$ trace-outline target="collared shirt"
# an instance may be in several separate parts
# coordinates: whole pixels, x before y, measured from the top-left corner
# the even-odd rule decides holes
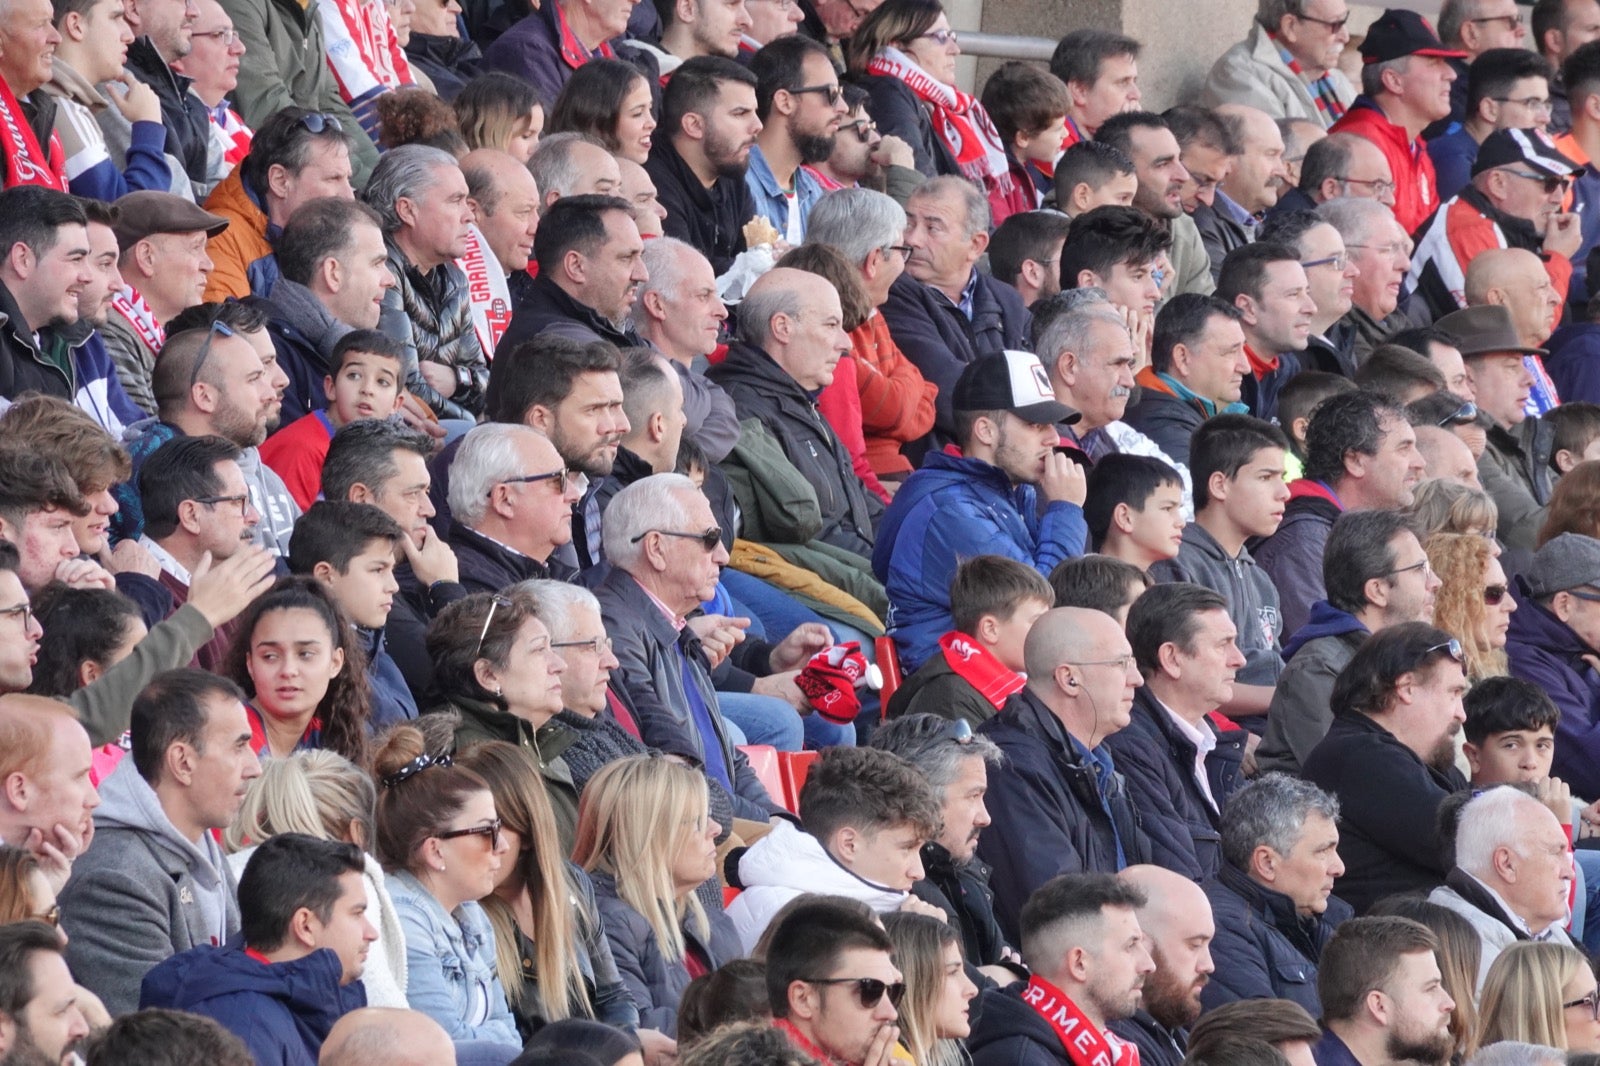
[[[1206,771],[1206,759],[1217,746],[1217,737],[1208,727],[1192,725],[1158,698],[1156,702],[1168,716],[1179,732],[1195,746],[1193,774],[1203,795],[1214,810],[1219,809]]]
[[[649,589],[640,582],[640,588],[669,621],[677,632],[681,632],[687,624],[687,620],[673,611]]]
[[[1081,760],[1092,769],[1095,775],[1101,808],[1111,823],[1116,842],[1118,870],[1127,866],[1126,852],[1109,803],[1109,792],[1116,772],[1111,754],[1103,744],[1091,750],[1062,726],[1062,731]]]
[[[1489,885],[1469,872],[1463,870],[1495,903],[1503,914],[1523,933],[1534,941],[1544,941],[1553,939],[1555,935],[1566,923],[1565,918],[1553,922],[1540,932],[1535,933],[1526,922],[1510,905],[1504,898]]]
[[[149,552],[158,563],[163,571],[169,574],[187,586],[193,582],[190,571],[165,549],[146,535],[142,535],[137,542]]]
[[[533,557],[524,552],[504,543],[489,535],[480,529],[473,527],[468,528],[472,528],[472,532],[500,548],[520,558],[532,559]]]
[[[957,304],[958,308],[969,321],[974,317],[975,293],[978,283],[978,271],[974,268]]]
[[[1243,226],[1248,233],[1253,236],[1259,223],[1259,219],[1230,198],[1220,189],[1216,190],[1214,208],[1220,213]]]
[[[762,153],[759,144],[751,147],[745,181],[756,208],[778,231],[791,239],[796,232],[804,239],[805,221],[825,190],[812,172],[804,167],[797,168],[793,177],[793,190],[786,190],[779,183]]]

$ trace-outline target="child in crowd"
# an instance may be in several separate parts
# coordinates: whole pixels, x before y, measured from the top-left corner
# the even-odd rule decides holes
[[[1288,440],[1289,450],[1286,460],[1286,481],[1291,482],[1302,478],[1306,447],[1306,434],[1312,412],[1316,406],[1332,396],[1355,390],[1356,386],[1348,379],[1335,374],[1319,371],[1302,371],[1285,384],[1279,395],[1277,421]]]
[[[986,80],[981,102],[994,124],[1005,149],[1012,176],[1030,190],[1036,207],[1041,193],[1047,190],[1056,157],[1061,154],[1070,99],[1067,87],[1056,75],[1028,63],[1013,61],[1002,65]]]
[[[1569,402],[1553,408],[1543,416],[1542,420],[1554,426],[1555,430],[1550,461],[1558,476],[1563,476],[1579,463],[1600,458],[1600,404],[1581,402]]]
[[[1076,607],[1099,611],[1114,618],[1119,627],[1125,627],[1128,614],[1134,601],[1152,584],[1149,574],[1134,565],[1107,555],[1091,554],[1062,561],[1054,568],[1048,579],[1055,594],[1055,607]]]
[[[1106,456],[1090,471],[1083,511],[1089,534],[1097,551],[1130,563],[1146,572],[1154,563],[1174,558],[1180,550],[1185,524],[1183,513],[1183,483],[1178,471],[1163,461],[1149,457],[1119,453]]]

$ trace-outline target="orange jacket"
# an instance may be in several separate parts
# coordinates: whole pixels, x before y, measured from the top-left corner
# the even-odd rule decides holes
[[[875,313],[851,333],[852,355],[856,362],[867,457],[873,471],[881,476],[912,472],[912,464],[900,453],[903,444],[923,437],[934,429],[937,386],[926,380],[895,344],[882,315]]]
[[[241,167],[236,167],[215,189],[204,205],[208,211],[229,219],[230,224],[222,233],[207,242],[207,254],[214,264],[203,296],[207,302],[219,302],[231,297],[241,299],[252,294],[247,272],[251,264],[274,252],[266,237],[268,217],[243,185]]]

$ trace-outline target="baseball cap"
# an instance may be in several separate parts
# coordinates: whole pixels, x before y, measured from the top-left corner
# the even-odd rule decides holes
[[[1509,308],[1501,305],[1481,305],[1456,311],[1442,317],[1435,322],[1436,328],[1447,332],[1457,339],[1457,348],[1464,357],[1497,354],[1547,355],[1547,350],[1523,345],[1513,322]]]
[[[1504,166],[1522,164],[1542,175],[1557,178],[1565,178],[1581,172],[1582,167],[1559,150],[1546,132],[1537,128],[1517,129],[1512,128],[1494,131],[1483,141],[1471,171],[1474,176],[1488,170]]]
[[[208,212],[189,201],[169,193],[148,190],[129,193],[115,201],[119,216],[114,228],[120,250],[125,251],[144,238],[155,234],[204,232],[208,238],[217,236],[230,225],[227,218]]]
[[[1359,50],[1365,63],[1381,63],[1413,55],[1446,58],[1466,58],[1466,52],[1446,48],[1429,22],[1417,12],[1403,9],[1387,9],[1370,26]]]
[[[1537,550],[1530,566],[1522,576],[1532,598],[1541,599],[1562,591],[1568,591],[1589,586],[1595,594],[1600,594],[1600,540],[1581,534],[1563,533],[1550,540]]]
[[[1017,350],[1007,350],[999,354],[983,356],[968,364],[956,382],[952,396],[952,409],[956,411],[1009,411],[1034,424],[1075,423],[1081,419],[1080,413],[1055,399],[1043,366],[1034,354]]]

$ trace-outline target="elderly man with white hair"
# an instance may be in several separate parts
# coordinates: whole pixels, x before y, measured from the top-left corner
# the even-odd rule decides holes
[[[580,475],[566,467],[552,442],[538,431],[520,424],[488,423],[468,432],[451,463],[448,497],[452,518],[449,542],[458,559],[460,582],[471,592],[499,592],[517,582],[533,578],[574,576],[563,564],[551,558],[555,550],[572,540],[572,508],[579,498]]]
[[[1415,325],[1398,307],[1402,286],[1411,265],[1412,241],[1389,207],[1377,200],[1346,195],[1322,203],[1315,213],[1338,231],[1349,258],[1359,272],[1353,279],[1352,307],[1330,332],[1341,330],[1350,335],[1352,356],[1357,365],[1391,334]]]
[[[1492,963],[1511,943],[1527,940],[1572,944],[1563,927],[1568,919],[1570,890],[1574,875],[1572,852],[1561,822],[1546,806],[1516,787],[1500,786],[1475,797],[1459,810],[1455,842],[1455,863],[1442,886],[1433,890],[1428,899],[1465,917],[1477,932],[1482,944],[1478,981],[1480,988]]]
[[[655,474],[627,485],[609,502],[603,530],[605,556],[612,567],[595,591],[616,660],[618,678],[632,699],[642,741],[655,748],[686,758],[729,791],[776,815],[780,811],[731,740],[711,678],[712,664],[697,634],[688,626],[687,615],[713,595],[720,570],[730,559],[709,503],[691,479],[679,474]]]

